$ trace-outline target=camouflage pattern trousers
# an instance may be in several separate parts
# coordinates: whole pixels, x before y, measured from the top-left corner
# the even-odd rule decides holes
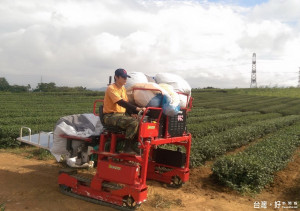
[[[139,125],[139,121],[135,118],[130,116],[123,113],[113,113],[109,114],[105,114],[103,118],[104,124],[108,126],[113,126],[118,127],[125,130],[125,138],[129,140],[133,140],[135,137],[137,133]]]

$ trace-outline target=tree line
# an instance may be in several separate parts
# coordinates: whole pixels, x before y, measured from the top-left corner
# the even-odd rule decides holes
[[[57,92],[78,92],[87,91],[86,87],[81,87],[83,86],[78,87],[74,87],[60,86],[62,87],[56,86],[57,85],[53,82],[47,83],[38,83],[38,85],[33,90],[31,87],[29,83],[27,86],[14,85],[10,85],[5,78],[0,78],[0,91],[13,92]]]

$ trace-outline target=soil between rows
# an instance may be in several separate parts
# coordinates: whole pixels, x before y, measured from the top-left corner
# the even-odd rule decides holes
[[[300,149],[295,153],[294,160],[282,171],[278,172],[275,178],[274,183],[270,185],[261,193],[255,196],[243,196],[229,189],[218,184],[211,176],[210,162],[203,166],[191,170],[190,179],[181,189],[171,189],[166,187],[160,183],[153,181],[148,181],[148,200],[138,209],[142,211],[159,210],[185,211],[202,210],[206,211],[215,210],[222,211],[249,210],[300,210]],[[57,183],[58,172],[63,166],[54,160],[44,161],[33,159],[29,159],[23,156],[5,152],[3,149],[0,153],[0,205],[4,202],[5,211],[28,210],[95,210],[112,211],[113,209],[87,202],[64,195],[60,193]],[[293,204],[298,202],[298,209],[290,209],[282,207],[283,202],[287,203],[292,202]],[[267,202],[267,209],[260,209],[254,208],[254,202]],[[279,209],[274,208],[275,201],[281,201],[281,206]]]

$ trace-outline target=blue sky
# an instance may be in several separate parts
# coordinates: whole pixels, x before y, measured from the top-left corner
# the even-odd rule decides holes
[[[208,0],[209,2],[213,2],[225,4],[230,4],[243,6],[248,7],[252,7],[256,5],[258,5],[262,3],[268,2],[268,0]]]
[[[88,1],[76,0],[1,0],[0,9],[0,77],[5,77],[10,84],[26,85],[30,83],[33,88],[39,83],[42,77],[45,83],[54,82],[59,86],[81,86],[89,88],[106,87],[108,77],[113,74],[114,70],[121,67],[130,72],[142,72],[151,76],[161,72],[169,72],[177,74],[185,78],[192,87],[199,88],[210,86],[221,88],[250,87],[252,62],[252,54],[256,52],[257,64],[257,86],[297,86],[300,61],[300,0],[238,1],[230,0],[226,1],[188,0],[92,0]]]

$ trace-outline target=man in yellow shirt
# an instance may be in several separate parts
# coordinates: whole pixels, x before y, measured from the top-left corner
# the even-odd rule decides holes
[[[114,79],[115,83],[108,86],[108,87],[105,93],[103,111],[104,115],[103,120],[105,125],[111,126],[115,126],[126,130],[125,135],[126,142],[125,143],[125,152],[130,153],[134,153],[133,148],[134,143],[134,139],[136,135],[138,130],[139,122],[135,114],[142,110],[145,111],[145,108],[141,108],[136,106],[129,103],[125,87],[124,86],[126,83],[128,77],[130,77],[125,70],[120,68],[115,71]]]

